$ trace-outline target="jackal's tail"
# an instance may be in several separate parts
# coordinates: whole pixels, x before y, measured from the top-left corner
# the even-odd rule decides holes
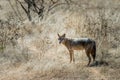
[[[92,53],[93,60],[95,60],[96,54],[96,42],[94,40],[93,44]]]

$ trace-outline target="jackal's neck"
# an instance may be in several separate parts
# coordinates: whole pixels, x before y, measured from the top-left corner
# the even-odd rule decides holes
[[[64,42],[62,44],[66,46],[66,47],[70,46],[70,39],[66,38],[65,38]]]

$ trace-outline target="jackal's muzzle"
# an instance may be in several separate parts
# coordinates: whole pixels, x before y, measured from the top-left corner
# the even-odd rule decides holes
[[[60,45],[64,39],[58,38],[59,42]]]

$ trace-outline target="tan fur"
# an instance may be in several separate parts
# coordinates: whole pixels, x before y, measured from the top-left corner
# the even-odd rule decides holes
[[[93,60],[94,61],[95,61],[96,53],[96,45],[95,41],[88,38],[84,38],[74,39],[70,39],[65,37],[65,35],[64,33],[61,37],[58,33],[58,35],[59,39],[58,37],[59,43],[61,43],[66,46],[69,52],[70,56],[70,63],[71,61],[75,62],[74,55],[74,50],[85,50],[87,56],[89,60],[89,61],[87,65],[89,65],[91,61],[91,59],[90,54],[92,56]]]

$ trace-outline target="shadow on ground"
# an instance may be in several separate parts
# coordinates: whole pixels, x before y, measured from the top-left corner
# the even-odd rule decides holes
[[[104,61],[96,61],[89,66],[91,67],[95,67],[93,66],[97,67],[104,66],[108,66],[110,64],[108,62]]]

